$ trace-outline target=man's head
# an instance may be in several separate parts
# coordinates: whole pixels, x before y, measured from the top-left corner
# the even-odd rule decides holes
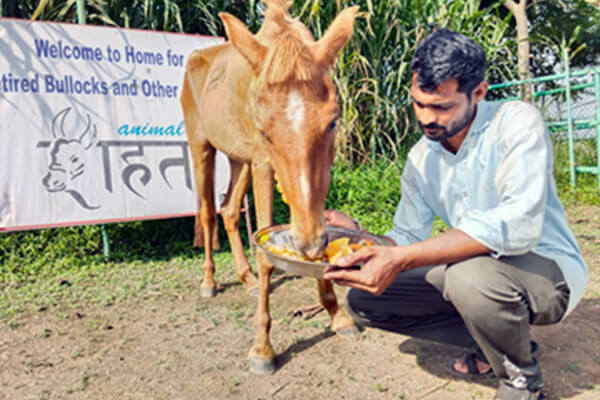
[[[452,78],[458,80],[458,91],[466,94],[469,98],[471,93],[484,78],[486,67],[486,55],[481,47],[468,37],[446,29],[439,29],[427,37],[418,47],[411,64],[411,73],[417,73],[417,80],[420,88],[425,91],[433,91],[442,83]]]
[[[420,44],[411,63],[412,81],[412,87],[411,92],[416,116],[427,137],[432,140],[445,141],[461,133],[465,133],[474,115],[477,103],[484,98],[487,88],[487,84],[484,80],[486,65],[486,57],[482,48],[466,36],[441,28],[429,36]]]

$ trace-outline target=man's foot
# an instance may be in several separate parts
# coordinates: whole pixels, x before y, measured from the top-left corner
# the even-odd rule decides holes
[[[479,348],[476,352],[468,354],[466,357],[452,360],[449,367],[452,374],[459,377],[492,377],[494,374],[488,361],[482,351]],[[539,345],[534,341],[530,341],[532,355],[536,357],[539,355]]]
[[[491,370],[491,366],[486,362],[477,358],[475,353],[473,353],[462,359],[459,358],[454,360],[453,368],[456,372],[461,373],[466,375],[470,373],[480,375],[484,375],[488,374]],[[475,364],[473,368],[469,369],[469,358],[472,358]]]
[[[469,353],[466,357],[452,360],[450,367],[450,371],[453,375],[464,378],[483,377],[490,377],[494,375],[490,365],[480,352]]]

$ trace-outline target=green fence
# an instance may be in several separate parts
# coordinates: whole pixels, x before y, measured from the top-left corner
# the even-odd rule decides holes
[[[549,131],[560,140],[564,139],[568,142],[569,162],[569,171],[571,187],[575,189],[577,173],[588,173],[595,174],[598,179],[598,187],[600,191],[600,65],[576,71],[570,71],[567,54],[565,50],[563,62],[565,67],[562,73],[539,77],[527,80],[513,81],[490,85],[489,90],[493,96],[494,91],[509,90],[527,84],[531,84],[533,88],[541,86],[542,90],[532,90],[533,101],[544,113]],[[578,140],[595,140],[596,165],[580,165],[575,154],[574,142]],[[519,99],[519,96],[510,97],[503,97],[496,101],[506,101]],[[554,109],[554,114],[550,111]]]

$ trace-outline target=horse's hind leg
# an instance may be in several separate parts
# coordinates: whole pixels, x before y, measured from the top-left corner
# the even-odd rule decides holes
[[[243,198],[247,191],[249,186],[250,176],[250,168],[248,163],[243,163],[234,160],[230,160],[231,168],[231,180],[226,199],[221,209],[221,213],[232,250],[234,260],[239,278],[246,286],[248,291],[258,295],[258,281],[252,271],[245,254],[239,231],[240,212]]]
[[[216,222],[216,212],[214,204],[214,182],[215,150],[207,141],[200,128],[195,107],[187,102],[190,98],[187,89],[182,97],[185,111],[184,117],[189,146],[193,161],[195,182],[200,204],[196,219],[200,222],[204,242],[205,260],[203,265],[204,277],[201,287],[201,297],[212,297],[216,295],[216,283],[214,279],[214,273],[215,269],[212,251],[212,235]],[[185,83],[183,88],[188,89]]]
[[[214,267],[212,240],[214,228],[216,224],[216,212],[214,202],[214,187],[215,149],[208,141],[200,123],[198,101],[199,95],[195,96],[194,92],[201,93],[207,71],[208,63],[199,52],[195,52],[189,57],[183,82],[181,96],[181,102],[189,148],[193,160],[196,189],[201,202],[199,217],[204,240],[205,260],[203,265],[204,279],[201,285],[201,297],[212,297],[216,295],[216,283],[214,279]]]
[[[352,338],[358,336],[359,332],[353,320],[338,304],[336,296],[331,281],[317,278],[320,301],[323,306],[329,313],[332,320],[331,330],[344,337],[348,337]]]

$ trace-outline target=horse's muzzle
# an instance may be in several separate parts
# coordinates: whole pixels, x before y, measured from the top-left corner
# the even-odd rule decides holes
[[[323,233],[314,240],[310,242],[306,242],[298,239],[292,234],[292,244],[296,251],[298,251],[300,254],[308,259],[317,259],[321,257],[328,243],[328,237],[327,233]]]

